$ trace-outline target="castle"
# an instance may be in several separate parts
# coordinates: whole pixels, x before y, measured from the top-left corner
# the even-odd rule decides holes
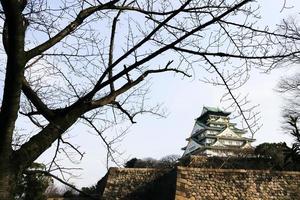
[[[241,129],[237,128],[235,123],[231,123],[228,116],[232,113],[223,111],[221,109],[212,107],[203,107],[201,115],[196,119],[194,127],[191,134],[189,138],[187,138],[188,143],[186,147],[182,148],[184,150],[183,157],[189,155],[221,156],[225,156],[234,155],[243,149],[252,149],[251,143],[256,140],[242,136],[247,132]]]
[[[203,107],[203,111],[196,121],[190,137],[189,136],[187,146],[183,148],[184,152],[183,156],[175,166],[170,168],[110,168],[107,174],[101,181],[102,188],[101,191],[101,200],[191,200],[222,199],[226,200],[239,199],[249,200],[272,199],[282,199],[286,200],[295,199],[300,199],[300,172],[276,171],[269,170],[269,165],[268,158],[257,159],[253,157],[244,157],[232,156],[245,149],[252,149],[251,143],[255,140],[244,136],[246,132],[244,130],[236,128],[236,124],[230,122],[229,116],[231,113],[223,111],[218,108],[207,107]]]

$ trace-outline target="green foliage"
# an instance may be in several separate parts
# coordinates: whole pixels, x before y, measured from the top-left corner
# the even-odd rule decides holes
[[[125,163],[124,167],[127,168],[134,168],[138,160],[137,158],[133,158],[131,159]]]
[[[279,169],[283,169],[286,163],[286,156],[288,152],[291,149],[285,144],[287,143],[262,143],[256,147],[254,152],[258,157],[265,158],[269,158],[272,162],[274,166],[274,168]]]
[[[289,158],[290,158],[295,161],[299,162],[300,160],[300,139],[299,124],[299,120],[300,118],[299,113],[293,113],[295,114],[290,114],[286,116],[285,115],[287,125],[285,127],[287,133],[291,135],[294,139],[294,142],[292,146],[291,151],[289,154]]]
[[[177,162],[180,157],[179,155],[169,155],[157,160],[152,158],[148,158],[142,159],[133,158],[125,163],[124,166],[126,168],[171,168],[175,166]]]
[[[17,181],[17,185],[15,193],[15,199],[18,200],[46,200],[47,198],[45,194],[45,192],[48,187],[52,182],[52,179],[43,175],[39,173],[35,173],[31,174],[21,174]],[[45,166],[42,164],[37,163],[33,163],[29,169],[30,170],[44,170]]]
[[[63,197],[68,198],[77,196],[73,190],[71,189],[67,190],[65,193],[64,191]]]
[[[106,185],[107,177],[107,175],[105,176],[96,183],[98,184],[89,187],[85,187],[81,188],[81,192],[82,191],[87,194],[94,197],[95,198],[100,198],[100,197],[102,194]],[[86,195],[79,193],[80,198],[81,196],[83,197]]]
[[[94,185],[90,187],[85,187],[81,188],[81,191],[87,194],[92,195],[98,194],[98,189],[97,185]],[[79,196],[82,196],[82,194],[79,194]]]
[[[284,157],[283,152],[287,150],[288,148],[286,144],[287,143],[262,143],[256,147],[254,152],[257,156],[262,157],[267,157],[271,158],[280,159],[283,157]]]

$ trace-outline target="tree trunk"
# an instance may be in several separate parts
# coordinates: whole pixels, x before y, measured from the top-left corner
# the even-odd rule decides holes
[[[20,103],[20,99],[24,70],[26,62],[24,47],[25,42],[25,33],[28,23],[22,13],[27,3],[26,0],[8,0],[0,2],[5,15],[5,20],[3,26],[2,40],[5,51],[7,55],[7,61],[3,95],[0,114],[0,200],[13,200],[14,192],[17,180],[17,173],[21,169],[13,163],[17,162],[11,158],[13,151],[11,145]]]
[[[0,199],[3,200],[13,200],[14,198],[14,190],[16,186],[16,176],[14,172],[13,172],[9,162],[6,162],[8,161],[1,158],[0,159]]]

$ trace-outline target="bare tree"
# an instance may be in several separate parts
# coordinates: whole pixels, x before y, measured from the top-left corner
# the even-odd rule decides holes
[[[162,0],[140,1],[114,0],[110,1],[90,0],[49,1],[45,0],[1,0],[1,14],[2,52],[5,56],[1,61],[7,66],[1,68],[3,83],[0,118],[0,199],[11,199],[16,182],[16,177],[21,173],[57,140],[57,148],[50,168],[55,167],[55,158],[62,144],[67,145],[81,156],[77,146],[68,142],[65,137],[67,130],[78,122],[83,122],[95,130],[107,147],[108,151],[112,152],[110,142],[103,132],[108,128],[127,118],[133,123],[136,115],[142,113],[158,114],[157,107],[146,107],[145,100],[147,77],[166,72],[176,73],[187,78],[194,73],[202,73],[204,69],[219,76],[215,83],[225,86],[235,103],[240,103],[231,91],[245,82],[248,78],[251,67],[264,67],[269,70],[299,53],[296,43],[300,36],[255,28],[255,21],[259,18],[258,5],[250,0],[215,1],[205,0],[166,1]],[[14,134],[20,120],[24,120],[27,124],[24,142],[12,148]],[[243,114],[246,121],[254,118]],[[241,114],[248,110],[238,107]],[[251,122],[247,125],[251,129]]]
[[[292,76],[284,77],[280,80],[278,84],[277,91],[278,92],[284,95],[285,104],[283,107],[283,115],[286,116],[299,116],[300,112],[300,106],[299,102],[300,98],[300,74],[298,73],[296,73],[296,74]]]
[[[283,76],[279,82],[276,89],[278,93],[284,96],[284,104],[282,108],[282,115],[284,120],[282,128],[284,132],[293,137],[294,141],[291,149],[288,153],[286,157],[286,161],[291,158],[294,163],[299,162],[300,156],[300,137],[299,128],[300,106],[299,102],[300,98],[300,74],[298,71],[293,75],[287,76]],[[279,27],[279,31],[290,36],[288,37],[292,37],[296,38],[300,36],[300,25],[298,19],[294,18],[289,18],[282,21]],[[296,54],[289,58],[294,66],[299,65],[300,61],[300,57]],[[300,48],[299,43],[295,42],[295,48]],[[282,43],[287,47],[289,49],[289,44]],[[287,67],[287,66],[281,63],[281,67]]]
[[[294,141],[293,145],[292,146],[291,151],[288,157],[290,157],[295,160],[295,159],[299,159],[300,153],[300,137],[299,126],[300,110],[300,106],[299,102],[300,98],[300,74],[298,73],[294,75],[289,77],[285,77],[280,80],[278,84],[277,91],[282,94],[284,95],[285,105],[284,103],[283,109],[282,111],[284,120],[283,127],[284,132],[293,137]]]

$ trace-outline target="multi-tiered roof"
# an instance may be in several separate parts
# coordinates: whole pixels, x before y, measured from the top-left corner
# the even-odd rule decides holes
[[[191,135],[187,140],[188,142],[187,146],[183,148],[184,152],[183,156],[190,155],[195,155],[222,156],[234,155],[235,154],[243,149],[252,148],[251,143],[255,140],[242,136],[247,132],[244,130],[236,128],[236,123],[231,123],[228,116],[232,113],[223,111],[221,109],[212,107],[203,107],[202,114],[197,118],[193,129]]]

